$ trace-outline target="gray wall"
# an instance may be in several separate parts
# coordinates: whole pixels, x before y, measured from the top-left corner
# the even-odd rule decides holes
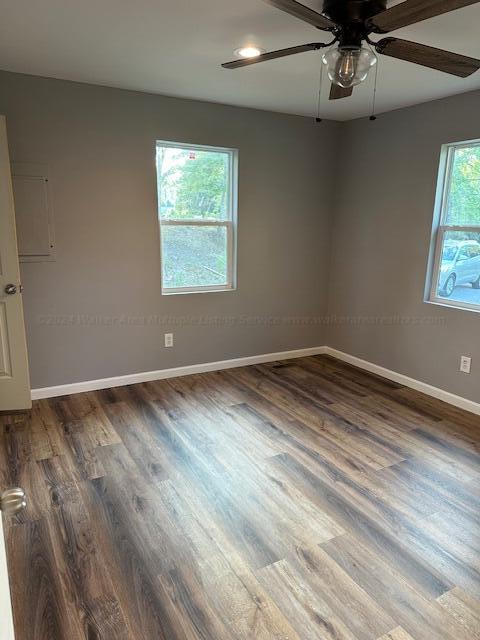
[[[338,125],[329,122],[316,127],[310,119],[1,72],[0,77],[0,112],[7,116],[11,161],[48,164],[53,192],[57,251],[57,262],[22,264],[22,275],[32,384],[33,388],[196,363],[324,344],[327,336],[315,323],[264,325],[265,318],[316,317],[326,313],[332,154]],[[159,243],[156,213],[154,150],[156,138],[238,148],[240,153],[239,194],[238,291],[162,297],[160,291]],[[259,318],[259,322],[217,326],[173,323],[142,325],[89,325],[67,317],[80,315],[103,319],[162,317],[245,317]],[[163,348],[163,334],[169,330],[175,333],[174,349]],[[56,316],[67,324],[46,324],[46,319]]]
[[[480,314],[428,304],[423,301],[440,149],[443,143],[480,138],[480,92],[473,92],[381,115],[375,122],[360,120],[343,124],[341,134],[342,158],[336,182],[330,277],[329,313],[352,318],[352,323],[337,322],[330,330],[328,342],[333,347],[478,402],[480,398]],[[472,373],[468,375],[458,372],[461,354],[473,356]],[[402,323],[388,324],[359,320],[362,316],[387,319],[397,315],[403,317]],[[439,324],[414,324],[429,317]]]
[[[57,262],[22,264],[27,331],[33,388],[196,363],[326,344],[463,396],[480,402],[480,314],[427,304],[423,300],[440,148],[442,143],[480,137],[480,92],[470,93],[382,115],[377,121],[360,120],[342,124],[326,122],[316,127],[310,119],[0,72],[0,112],[6,114],[12,161],[49,164],[56,222]],[[159,241],[156,214],[154,147],[156,138],[239,148],[240,152],[238,291],[162,297],[160,291]],[[334,323],[329,329],[318,323],[294,324],[288,318],[316,318],[327,313],[351,319]],[[460,354],[474,357],[471,376],[458,372]],[[163,333],[174,331],[175,348],[163,348]],[[146,325],[141,320],[151,316],[160,320]]]

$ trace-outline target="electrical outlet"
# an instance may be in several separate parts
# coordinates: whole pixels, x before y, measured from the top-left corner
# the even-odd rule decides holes
[[[165,343],[165,347],[173,347],[173,333],[168,333],[164,334]]]
[[[460,371],[465,373],[470,374],[471,370],[471,357],[465,356],[461,356],[460,367]]]

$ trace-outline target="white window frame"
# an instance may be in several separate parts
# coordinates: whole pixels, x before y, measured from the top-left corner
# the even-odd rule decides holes
[[[158,193],[158,215],[160,238],[161,284],[161,295],[170,295],[209,292],[232,291],[236,289],[236,261],[238,191],[238,150],[230,148],[157,140],[156,147],[180,149],[191,151],[206,151],[227,153],[229,160],[229,177],[227,201],[228,205],[227,213],[229,217],[224,220],[191,218],[193,219],[171,219],[161,220],[160,193]],[[162,233],[162,226],[170,226],[225,227],[227,236],[227,283],[223,285],[214,285],[183,287],[164,287],[163,278]],[[158,168],[156,164],[157,181],[158,179]]]
[[[480,233],[480,225],[449,225],[446,220],[448,209],[454,154],[457,149],[480,146],[480,140],[472,140],[455,143],[444,144],[442,148],[438,178],[434,226],[432,240],[433,265],[428,302],[471,311],[480,312],[480,304],[475,304],[439,296],[437,294],[439,282],[443,241],[446,232],[452,231],[475,232]]]

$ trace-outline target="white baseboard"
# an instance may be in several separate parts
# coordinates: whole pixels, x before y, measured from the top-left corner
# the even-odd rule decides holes
[[[330,347],[325,347],[322,353],[324,353],[362,369],[393,381],[460,408],[475,414],[480,415],[480,404],[420,381],[359,358]]]
[[[61,396],[96,390],[200,373],[302,357],[313,355],[326,354],[370,372],[426,394],[467,411],[480,415],[480,404],[462,397],[375,364],[357,357],[327,346],[321,346],[238,358],[145,372],[49,387],[32,389],[32,400]]]
[[[145,372],[68,384],[56,386],[32,389],[32,400],[61,396],[102,389],[183,376],[192,374],[215,371],[232,368],[302,357],[324,353],[326,348],[322,346],[272,353],[237,358],[233,359],[204,363],[160,370]]]

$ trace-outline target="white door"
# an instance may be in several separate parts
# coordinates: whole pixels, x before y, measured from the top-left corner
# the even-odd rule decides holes
[[[20,512],[26,507],[26,497],[24,492],[21,488],[15,487],[0,493],[0,636],[1,640],[14,640],[14,629],[7,566],[4,539],[2,516],[7,517],[11,517]]]
[[[16,236],[14,206],[8,149],[5,117],[0,115],[0,412],[27,409],[31,407],[31,398],[20,280]]]
[[[2,517],[0,512],[0,637],[4,640],[14,640],[13,620],[10,597],[9,585],[5,549],[3,536]]]

